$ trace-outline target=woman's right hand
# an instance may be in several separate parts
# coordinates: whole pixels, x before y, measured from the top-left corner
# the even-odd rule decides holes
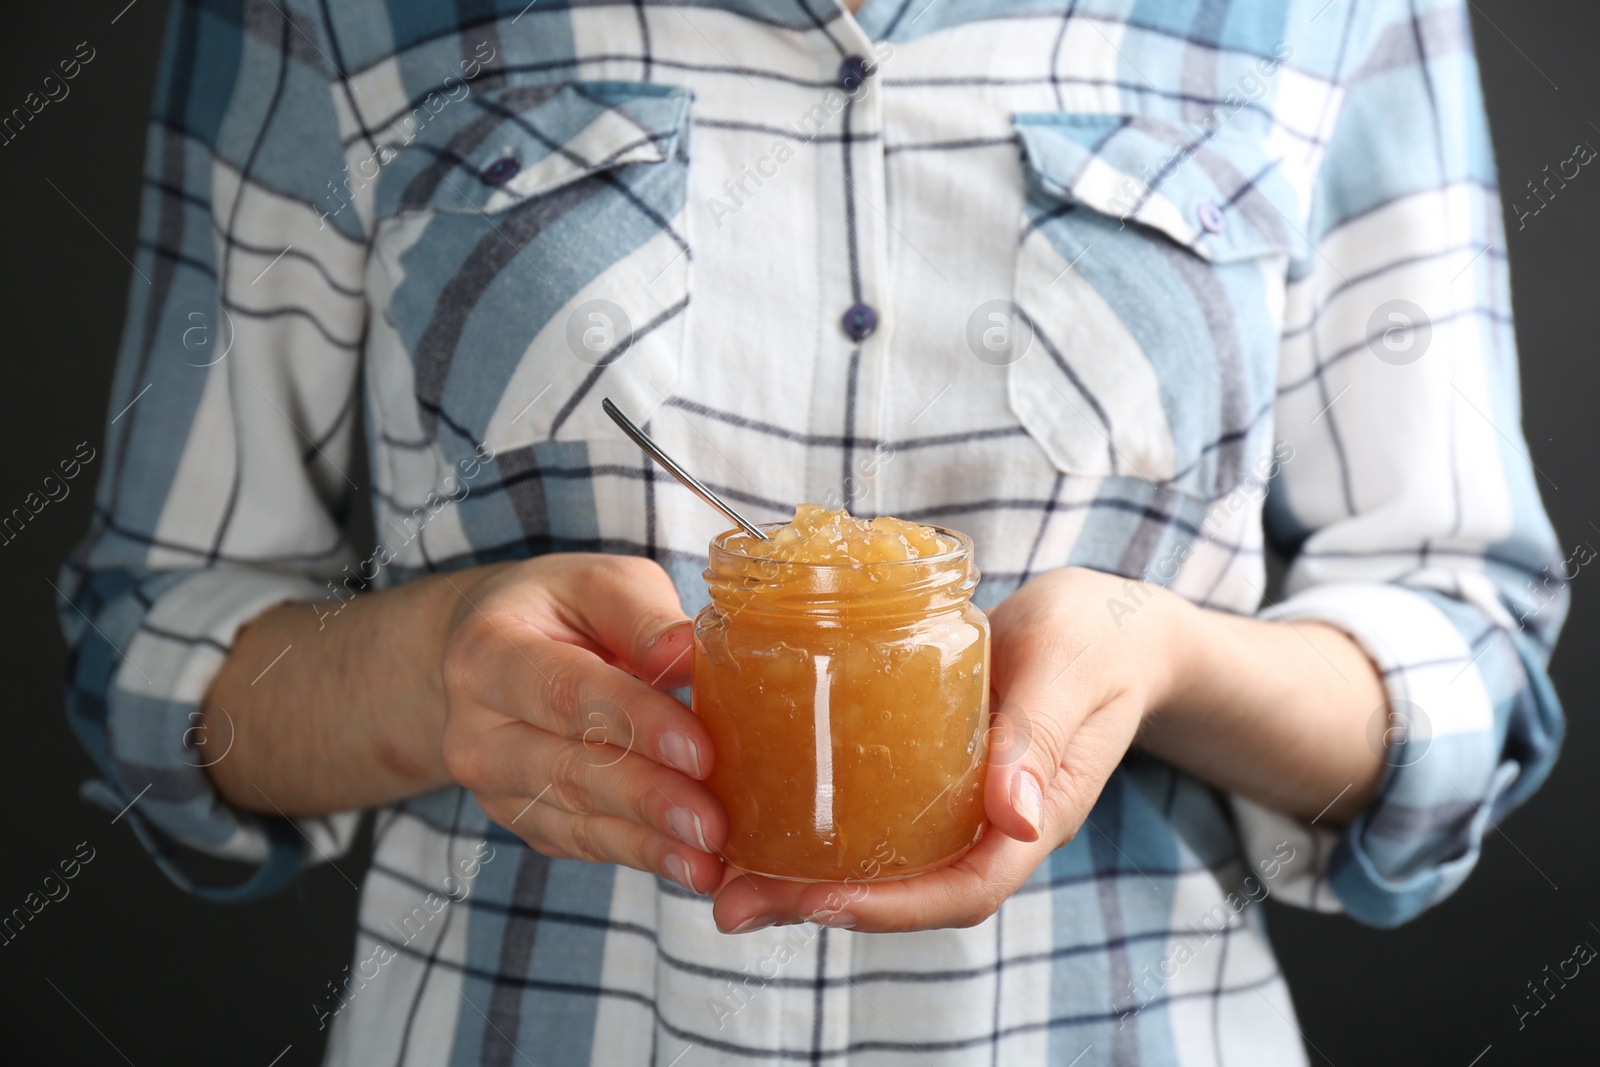
[[[692,673],[691,629],[671,580],[659,565],[644,558],[604,554],[554,554],[483,569],[457,588],[461,594],[445,644],[441,671],[446,707],[441,756],[450,776],[473,793],[489,817],[545,856],[615,863],[667,877],[695,893],[706,892],[721,883],[727,820],[723,808],[703,783],[714,757],[709,733],[690,709],[663,691],[688,684]]]

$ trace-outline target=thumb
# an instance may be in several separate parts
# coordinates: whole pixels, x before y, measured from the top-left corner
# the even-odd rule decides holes
[[[997,830],[1019,841],[1031,842],[1039,839],[1045,827],[1045,797],[1060,765],[1061,729],[1051,716],[1030,712],[1025,704],[1015,699],[1003,700],[991,716],[988,764],[985,785],[985,808],[990,822]]]
[[[692,667],[692,628],[671,578],[656,562],[639,557],[596,555],[585,558],[563,584],[562,601],[569,622],[618,666],[659,689],[669,689],[688,684]]]
[[[646,639],[643,646],[636,654],[634,663],[635,673],[648,684],[657,689],[670,690],[690,684],[692,679],[693,657],[693,623],[686,618],[679,618]]]

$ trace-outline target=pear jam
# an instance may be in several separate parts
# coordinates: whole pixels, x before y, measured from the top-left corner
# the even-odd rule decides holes
[[[814,504],[801,504],[792,523],[763,527],[767,541],[735,529],[712,540],[706,577],[712,601],[695,619],[693,707],[714,738],[715,762],[708,784],[730,815],[726,859],[746,872],[803,881],[875,880],[908,876],[951,863],[981,838],[985,824],[982,794],[989,710],[989,631],[986,616],[969,602],[979,580],[969,537],[949,530],[883,517],[867,520]]]

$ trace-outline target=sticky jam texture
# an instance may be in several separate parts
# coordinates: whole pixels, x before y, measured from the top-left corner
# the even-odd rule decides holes
[[[969,603],[977,578],[968,542],[925,526],[889,519],[862,520],[815,505],[800,505],[794,523],[772,531],[768,542],[733,532],[714,540],[707,577],[713,602],[696,617],[693,706],[712,734],[716,762],[708,784],[729,812],[730,836],[724,853],[735,866],[750,872],[803,880],[870,880],[910,875],[949,863],[970,848],[984,830],[982,787],[987,755],[989,634],[986,617]]]
[[[727,548],[746,556],[783,562],[822,564],[868,563],[927,558],[955,550],[957,540],[942,535],[932,527],[888,517],[866,520],[852,516],[843,509],[831,510],[819,504],[801,503],[792,522],[770,533],[766,542],[741,532],[728,540]]]

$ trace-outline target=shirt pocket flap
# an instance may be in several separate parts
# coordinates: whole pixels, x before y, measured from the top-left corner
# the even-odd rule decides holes
[[[433,117],[385,163],[377,191],[376,213],[379,218],[416,211],[474,214],[501,212],[534,196],[548,193],[582,178],[628,164],[662,163],[686,148],[686,126],[692,92],[682,87],[624,82],[571,82],[557,85],[514,86],[487,92],[472,92],[458,102],[450,101],[448,114]]]
[[[1156,230],[1210,262],[1222,264],[1280,253],[1299,259],[1309,250],[1306,239],[1292,220],[1301,214],[1298,194],[1259,136],[1227,124],[1208,134],[1196,134],[1197,129],[1142,116],[1053,113],[1019,113],[1013,116],[1030,181],[1047,195]]]

